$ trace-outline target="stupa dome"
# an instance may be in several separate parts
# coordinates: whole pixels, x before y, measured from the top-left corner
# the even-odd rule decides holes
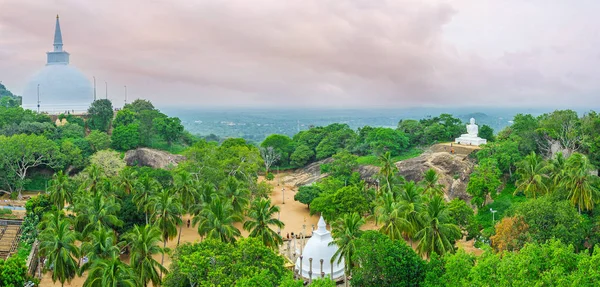
[[[54,113],[74,110],[79,111],[87,110],[93,99],[93,89],[88,79],[77,69],[70,65],[62,65],[55,64],[51,65],[47,65],[35,74],[28,83],[23,93],[23,107],[27,109],[37,110],[37,90],[39,84],[39,89],[40,111],[44,111]]]
[[[54,50],[51,52],[47,52],[47,64],[30,79],[23,92],[22,97],[23,107],[27,109],[37,110],[38,106],[38,95],[39,97],[39,105],[40,111],[55,113],[61,113],[67,111],[82,111],[87,110],[93,99],[93,88],[88,78],[76,68],[69,64],[70,54],[63,49],[62,35],[58,16],[57,15],[54,39]]]
[[[321,278],[321,272],[324,272],[326,278],[331,275],[332,271],[331,259],[338,249],[338,246],[328,244],[333,241],[333,239],[330,232],[326,228],[326,224],[322,216],[318,223],[318,228],[313,234],[304,247],[302,254],[303,259],[297,258],[295,268],[303,278],[310,278],[309,273],[311,265],[309,258],[312,258],[312,279]],[[338,265],[337,258],[333,263],[333,279],[341,278],[344,274],[344,262],[343,258]],[[320,259],[323,259],[323,266],[321,271]]]

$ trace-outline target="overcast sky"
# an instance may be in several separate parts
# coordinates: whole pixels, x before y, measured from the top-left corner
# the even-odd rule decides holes
[[[124,84],[128,86],[129,98],[147,98],[158,105],[217,106],[368,107],[453,106],[502,106],[599,107],[600,100],[600,0],[456,0],[452,1],[416,0],[99,0],[0,0],[0,81],[20,95],[28,78],[45,64],[45,52],[52,49],[55,15],[59,13],[65,49],[71,53],[71,62],[89,77],[95,76],[100,83],[97,93],[104,94],[104,81],[108,81],[110,97],[120,104],[124,99]]]

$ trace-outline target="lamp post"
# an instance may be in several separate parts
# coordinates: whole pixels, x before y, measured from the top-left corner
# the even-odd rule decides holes
[[[108,98],[108,86],[106,80],[105,82],[105,96],[107,100]]]
[[[493,225],[495,222],[495,212],[496,214],[497,210],[492,210],[494,209],[490,208],[490,212],[492,213],[493,219]]]
[[[37,84],[37,111],[39,115],[40,112],[40,97],[39,90],[40,84]]]

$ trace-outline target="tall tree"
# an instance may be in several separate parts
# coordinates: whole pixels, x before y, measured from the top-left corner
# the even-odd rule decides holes
[[[43,136],[19,134],[10,137],[0,136],[0,166],[4,173],[5,180],[12,182],[8,187],[19,192],[19,198],[21,198],[21,191],[29,170],[37,167],[44,166],[52,168],[56,168],[59,163],[62,156],[57,145],[52,141]]]
[[[87,270],[95,261],[112,258],[120,255],[120,248],[118,245],[117,239],[113,230],[106,228],[102,226],[98,226],[97,229],[90,233],[86,241],[83,242],[81,246],[81,253],[87,257],[89,261],[82,266],[81,270]]]
[[[422,259],[402,240],[391,240],[385,236],[375,231],[365,231],[356,243],[356,251],[352,259],[359,264],[353,269],[351,281],[352,286],[376,287],[377,286],[424,286],[421,284],[426,272],[426,262]]]
[[[82,287],[103,287],[107,286],[116,287],[134,287],[138,286],[135,274],[134,273],[132,267],[122,262],[118,256],[111,257],[113,258],[95,261],[90,268],[87,278]]]
[[[184,129],[180,119],[176,117],[171,117],[161,116],[153,119],[153,128],[157,131],[158,135],[162,137],[167,142],[170,147],[173,142],[178,140],[182,136]]]
[[[53,266],[52,277],[53,282],[59,281],[63,287],[65,282],[70,282],[75,276],[78,270],[78,266],[76,258],[79,258],[80,251],[75,243],[76,239],[76,233],[70,229],[70,221],[64,217],[62,211],[58,211],[54,214],[50,213],[46,216],[44,230],[39,234],[40,246],[40,255],[46,257],[50,263],[46,266]]]
[[[575,153],[567,159],[566,166],[566,172],[565,177],[562,181],[562,188],[568,193],[567,197],[578,209],[581,214],[581,210],[592,210],[596,202],[600,199],[599,182],[598,176],[590,174],[593,168],[586,156],[579,153]]]
[[[516,182],[517,190],[516,188],[515,193],[522,192],[531,197],[536,198],[537,196],[546,194],[549,190],[550,178],[549,172],[551,167],[544,162],[540,156],[532,152],[531,154],[526,157],[519,165],[516,171],[518,178]]]
[[[118,186],[124,193],[128,195],[132,193],[135,189],[139,187],[138,179],[138,175],[136,171],[130,168],[124,168],[126,169],[122,169],[119,173],[118,180]]]
[[[133,229],[126,233],[123,237],[130,247],[130,263],[139,279],[139,282],[145,287],[151,282],[153,286],[161,286],[161,281],[159,273],[168,273],[165,267],[152,257],[157,254],[162,254],[166,251],[159,246],[161,239],[161,231],[157,228],[151,225],[139,226],[135,225]]]
[[[403,209],[403,205],[395,200],[393,195],[390,191],[386,191],[376,200],[375,215],[376,224],[381,224],[379,231],[383,234],[387,235],[391,240],[401,240],[403,234],[410,233],[414,226],[405,218],[406,214]]]
[[[421,191],[421,187],[413,181],[409,181],[404,184],[399,194],[397,199],[402,206],[401,208],[406,219],[410,223],[412,228],[408,229],[404,231],[406,235],[410,240],[412,246],[412,241],[417,231],[421,230],[424,224],[422,214],[425,208]]]
[[[380,161],[382,167],[379,172],[380,176],[384,179],[385,183],[386,190],[392,192],[392,184],[393,178],[398,171],[397,167],[393,161],[390,151],[385,153],[379,156],[379,163]]]
[[[495,139],[494,135],[494,131],[490,126],[483,124],[479,130],[479,134],[478,135],[482,138],[486,139],[489,142],[493,142]]]
[[[167,240],[173,239],[177,234],[177,225],[182,223],[180,216],[182,212],[182,207],[180,199],[178,196],[174,195],[168,190],[165,189],[160,192],[151,198],[151,202],[153,214],[154,225],[160,229],[163,242],[163,248],[166,248]],[[164,253],[162,253],[161,265],[164,265]]]
[[[252,202],[251,207],[248,213],[248,219],[244,222],[243,227],[245,230],[250,231],[249,237],[255,237],[262,241],[264,245],[275,249],[283,243],[281,235],[272,230],[270,226],[278,227],[280,229],[284,227],[284,223],[278,219],[274,218],[275,214],[280,211],[279,207],[271,205],[271,199],[258,198]]]
[[[59,171],[54,174],[49,186],[50,200],[55,204],[58,209],[63,209],[66,203],[71,203],[73,196],[73,187],[67,175],[62,172],[63,171]]]
[[[112,104],[110,100],[106,99],[100,99],[93,102],[88,110],[88,125],[90,129],[99,130],[104,132],[108,132],[114,113]]]
[[[333,254],[332,260],[337,260],[339,264],[343,258],[345,262],[345,270],[347,273],[351,273],[353,265],[352,259],[356,249],[356,242],[358,238],[360,238],[363,232],[360,228],[365,223],[365,219],[361,217],[358,213],[354,213],[350,214],[344,214],[342,218],[332,224],[332,234],[333,240],[329,245],[338,245],[338,250]]]
[[[149,224],[148,217],[148,213],[152,212],[151,198],[160,191],[162,187],[156,179],[151,177],[147,175],[143,175],[139,180],[140,189],[135,190],[133,200],[136,204],[138,210],[144,212],[146,221],[146,224]]]
[[[175,192],[181,200],[183,211],[181,214],[181,222],[178,237],[177,246],[179,246],[180,240],[183,224],[183,217],[184,213],[188,213],[195,204],[198,197],[198,192],[196,188],[198,184],[193,178],[191,174],[185,171],[178,171],[174,176],[174,188]]]
[[[501,173],[497,166],[496,159],[488,158],[480,161],[479,165],[475,167],[474,171],[471,175],[466,191],[472,196],[471,202],[480,208],[484,206],[487,200],[488,195],[497,192],[497,188],[501,185],[500,178]]]
[[[230,243],[236,241],[236,237],[240,236],[240,232],[234,225],[235,222],[239,222],[243,219],[239,214],[235,212],[229,200],[222,200],[218,195],[214,195],[209,203],[205,203],[201,210],[193,219],[193,225],[198,224],[198,234],[207,238],[219,240],[223,242]]]
[[[437,181],[439,181],[439,177],[436,171],[432,169],[428,169],[424,174],[423,176],[423,180],[420,182],[423,187],[423,193],[428,195],[432,197],[436,195],[443,196],[444,194],[444,185],[441,184]]]
[[[114,197],[107,197],[102,194],[98,194],[93,196],[89,196],[81,193],[75,202],[73,212],[78,215],[75,217],[74,226],[75,230],[82,233],[84,238],[92,232],[100,227],[111,228],[122,225],[123,223],[116,215],[120,209],[120,205],[116,203]]]
[[[423,213],[424,228],[416,233],[416,237],[419,241],[417,248],[419,254],[429,256],[433,253],[440,255],[453,251],[455,241],[461,237],[461,233],[459,227],[451,222],[451,217],[443,198],[439,196],[434,196],[429,202],[426,209]]]
[[[267,176],[269,174],[269,170],[272,164],[276,163],[280,158],[280,154],[272,147],[271,146],[267,147],[262,147],[258,150],[260,150],[260,154],[263,160],[265,167],[266,172]]]
[[[251,195],[249,190],[239,181],[234,177],[229,177],[225,182],[221,188],[223,194],[230,202],[232,206],[235,213],[243,216],[246,208],[249,204]]]

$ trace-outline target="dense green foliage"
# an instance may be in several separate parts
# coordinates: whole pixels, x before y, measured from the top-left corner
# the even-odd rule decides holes
[[[233,244],[212,240],[206,240],[199,243],[182,245],[177,249],[169,274],[165,279],[163,286],[170,287],[197,286],[275,286],[290,274],[283,266],[284,260],[272,250],[262,244],[258,239],[248,238]],[[255,280],[264,281],[261,285],[255,285],[248,283]]]
[[[404,241],[392,240],[378,232],[371,231],[367,231],[356,241],[356,249],[353,260],[358,265],[353,271],[351,283],[355,286],[420,286],[420,283],[424,278],[426,271],[426,262],[419,257]]]
[[[312,127],[293,136],[271,134],[259,146],[272,149],[278,154],[274,164],[280,168],[301,167],[318,160],[329,159],[320,167],[328,176],[309,186],[301,187],[294,197],[331,223],[334,242],[339,248],[333,260],[343,260],[355,286],[595,286],[600,280],[598,272],[600,232],[600,182],[594,172],[600,163],[600,117],[592,112],[581,117],[568,109],[538,116],[516,115],[513,125],[495,135],[490,127],[482,125],[479,134],[490,142],[467,160],[474,160],[476,165],[468,183],[469,202],[457,198],[447,203],[443,197],[447,191],[435,170],[426,170],[418,183],[399,176],[395,163],[400,158],[418,155],[424,146],[451,140],[464,132],[464,123],[447,114],[420,120],[401,120],[397,128],[363,127],[355,131],[345,124]],[[19,255],[0,263],[0,286],[22,286],[25,279],[22,255],[36,238],[41,242],[41,254],[48,262],[44,269],[54,281],[64,283],[87,273],[86,286],[298,286],[284,266],[284,259],[276,253],[283,240],[277,231],[284,223],[275,219],[280,209],[267,198],[272,188],[266,182],[258,183],[258,173],[267,170],[258,146],[236,138],[212,141],[195,139],[185,132],[179,119],[166,116],[147,101],[137,100],[127,105],[114,116],[111,101],[99,100],[91,106],[88,120],[69,115],[59,116],[67,122],[55,125],[49,117],[18,108],[2,94],[0,98],[0,172],[2,189],[15,194],[35,178],[49,179],[47,192],[28,200]],[[125,167],[122,152],[138,147],[158,147],[182,153],[187,159],[168,170],[145,167]],[[455,243],[464,237],[475,240],[486,251],[479,257],[461,252]],[[202,239],[201,243],[179,245],[179,238],[189,215],[193,229]],[[367,162],[381,168],[372,178],[360,178],[359,167]],[[165,254],[173,256],[169,271],[164,265]],[[177,239],[178,247],[170,251],[166,241]],[[329,280],[317,280],[314,286],[332,286]],[[374,221],[377,231],[362,231]],[[128,253],[129,262],[120,261],[120,253]],[[241,238],[241,227],[248,232],[250,238]],[[36,179],[36,186],[44,187],[45,181]],[[84,255],[88,263],[79,262]],[[416,247],[414,252],[405,241]]]

